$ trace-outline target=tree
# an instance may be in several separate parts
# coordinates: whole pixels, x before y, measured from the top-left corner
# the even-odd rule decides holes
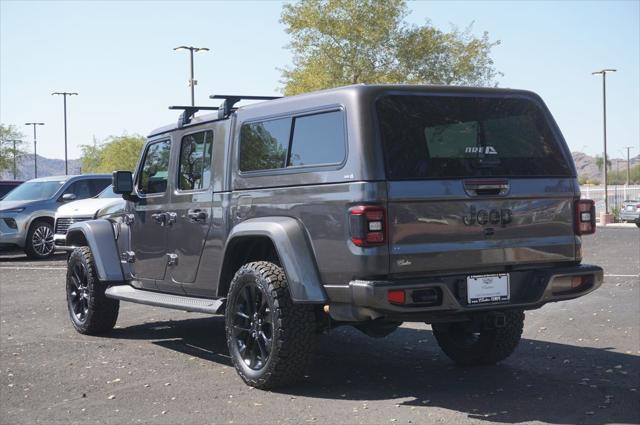
[[[117,170],[128,170],[133,171],[137,162],[140,152],[145,142],[144,137],[136,135],[130,136],[125,135],[117,137],[111,137],[101,144],[99,144],[94,140],[93,145],[81,145],[82,153],[81,159],[83,172],[111,172]]]
[[[440,31],[427,20],[423,26],[408,25],[404,20],[408,13],[405,0],[303,0],[297,3],[284,5],[280,21],[286,25],[286,32],[292,36],[289,46],[293,53],[293,69],[284,69],[282,73],[284,86],[283,93],[288,95],[344,85],[363,83],[397,83],[495,86],[495,78],[499,75],[490,56],[491,49],[501,42],[490,41],[487,31],[480,38],[471,34],[471,25],[464,31],[454,28],[449,32]]]
[[[19,158],[26,154],[25,143],[22,139],[24,135],[18,131],[14,125],[8,125],[0,124],[0,174],[4,171],[9,171],[13,172],[14,160],[19,164]],[[14,140],[16,141],[14,145]]]
[[[595,157],[595,161],[597,168],[598,166],[599,171],[602,171],[604,162],[603,156],[597,155]],[[611,169],[610,168],[612,164],[611,160],[607,159],[607,169]]]

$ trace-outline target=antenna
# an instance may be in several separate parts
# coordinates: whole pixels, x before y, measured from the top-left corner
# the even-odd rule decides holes
[[[240,95],[210,95],[209,97],[212,99],[223,99],[224,101],[219,109],[219,118],[227,118],[230,114],[235,104],[242,100],[273,100],[281,98],[280,96],[262,96]]]

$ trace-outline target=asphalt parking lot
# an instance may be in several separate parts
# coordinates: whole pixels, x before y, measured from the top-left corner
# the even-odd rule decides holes
[[[640,230],[632,228],[599,230],[595,236],[585,238],[585,261],[605,266],[605,283],[598,291],[578,300],[552,304],[527,314],[523,339],[515,354],[497,367],[462,368],[454,366],[437,347],[428,325],[406,324],[385,339],[372,339],[350,328],[342,328],[322,337],[314,366],[303,384],[276,392],[266,392],[246,387],[232,368],[225,344],[223,318],[122,303],[117,328],[106,337],[90,337],[77,334],[68,322],[64,291],[64,256],[57,256],[53,261],[31,262],[19,253],[0,253],[0,424],[25,423],[395,423],[633,423],[640,423]]]

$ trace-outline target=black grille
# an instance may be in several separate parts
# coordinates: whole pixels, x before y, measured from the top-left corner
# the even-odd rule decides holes
[[[61,217],[56,220],[55,229],[55,234],[66,234],[68,229],[71,224],[78,222],[87,221],[93,219],[90,217]]]

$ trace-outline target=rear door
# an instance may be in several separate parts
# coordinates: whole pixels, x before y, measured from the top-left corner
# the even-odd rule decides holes
[[[540,264],[576,260],[576,239],[573,229],[573,216],[575,193],[573,168],[567,159],[563,141],[548,117],[546,109],[533,98],[509,95],[440,95],[431,93],[426,95],[389,95],[378,99],[376,106],[387,169],[388,185],[388,213],[391,273],[409,276],[413,274],[494,271],[505,270],[504,266]]]
[[[213,194],[212,175],[212,161],[214,134],[213,129],[203,129],[183,134],[179,142],[177,166],[175,176],[175,189],[171,195],[171,204],[169,208],[169,213],[173,218],[173,223],[170,227],[168,241],[168,254],[170,258],[169,271],[172,282],[178,284],[192,284],[195,280],[203,248],[212,220],[212,198]]]

